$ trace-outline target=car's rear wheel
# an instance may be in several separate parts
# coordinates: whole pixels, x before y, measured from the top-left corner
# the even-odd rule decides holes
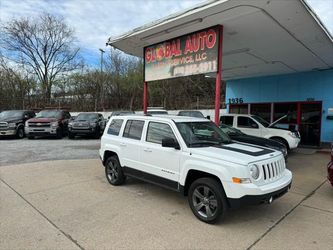
[[[56,138],[58,139],[62,139],[63,137],[63,133],[64,135],[63,130],[62,128],[58,128],[57,131]]]
[[[108,181],[111,185],[115,185],[115,186],[123,184],[126,178],[123,172],[117,156],[111,156],[106,160],[105,167],[105,171],[106,177]]]
[[[195,216],[200,220],[204,222],[213,224],[222,216],[224,216],[227,210],[227,204],[226,200],[221,184],[216,180],[212,178],[201,178],[194,181],[189,188],[188,197],[189,204]]]

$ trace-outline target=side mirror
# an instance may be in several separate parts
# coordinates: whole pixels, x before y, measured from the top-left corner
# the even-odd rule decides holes
[[[208,116],[207,114],[206,119],[210,120],[211,118],[209,114]]]
[[[162,147],[166,147],[178,149],[179,151],[180,147],[180,146],[177,141],[176,141],[172,138],[165,138],[163,139],[162,140]]]
[[[252,123],[251,126],[251,128],[258,128],[258,125],[256,123]]]
[[[28,119],[29,117],[26,113],[24,116],[24,119]]]

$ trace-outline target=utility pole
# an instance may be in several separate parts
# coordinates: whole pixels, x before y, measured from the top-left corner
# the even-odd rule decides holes
[[[106,51],[100,48],[99,49],[100,53],[101,51],[100,67],[101,78],[100,79],[100,91],[101,101],[101,105],[103,109],[103,111],[105,111],[104,102],[104,85],[103,68],[103,56],[105,52]]]

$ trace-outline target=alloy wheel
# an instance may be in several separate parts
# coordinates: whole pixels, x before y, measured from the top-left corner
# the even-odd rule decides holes
[[[196,187],[193,193],[192,197],[193,205],[197,213],[201,216],[205,218],[209,218],[214,216],[217,212],[218,205],[217,201],[216,196],[213,190],[207,186],[203,185],[199,185],[201,186]]]

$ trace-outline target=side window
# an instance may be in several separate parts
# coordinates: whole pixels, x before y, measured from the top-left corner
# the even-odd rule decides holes
[[[167,138],[173,138],[175,141],[176,139],[173,132],[171,128],[168,124],[153,122],[149,122],[147,133],[146,141],[149,142],[160,144],[162,144],[162,139]]]
[[[111,135],[117,135],[118,137],[122,124],[123,124],[123,120],[121,119],[113,119],[111,122],[109,127],[107,133]]]
[[[235,117],[231,116],[221,116],[220,121],[221,123],[231,126],[233,126],[233,118]]]
[[[258,124],[250,118],[248,117],[238,116],[237,121],[237,123],[238,127],[249,128],[258,128]]]
[[[142,132],[144,124],[144,121],[132,120],[128,120],[127,122],[124,130],[123,137],[139,140],[141,139]]]

